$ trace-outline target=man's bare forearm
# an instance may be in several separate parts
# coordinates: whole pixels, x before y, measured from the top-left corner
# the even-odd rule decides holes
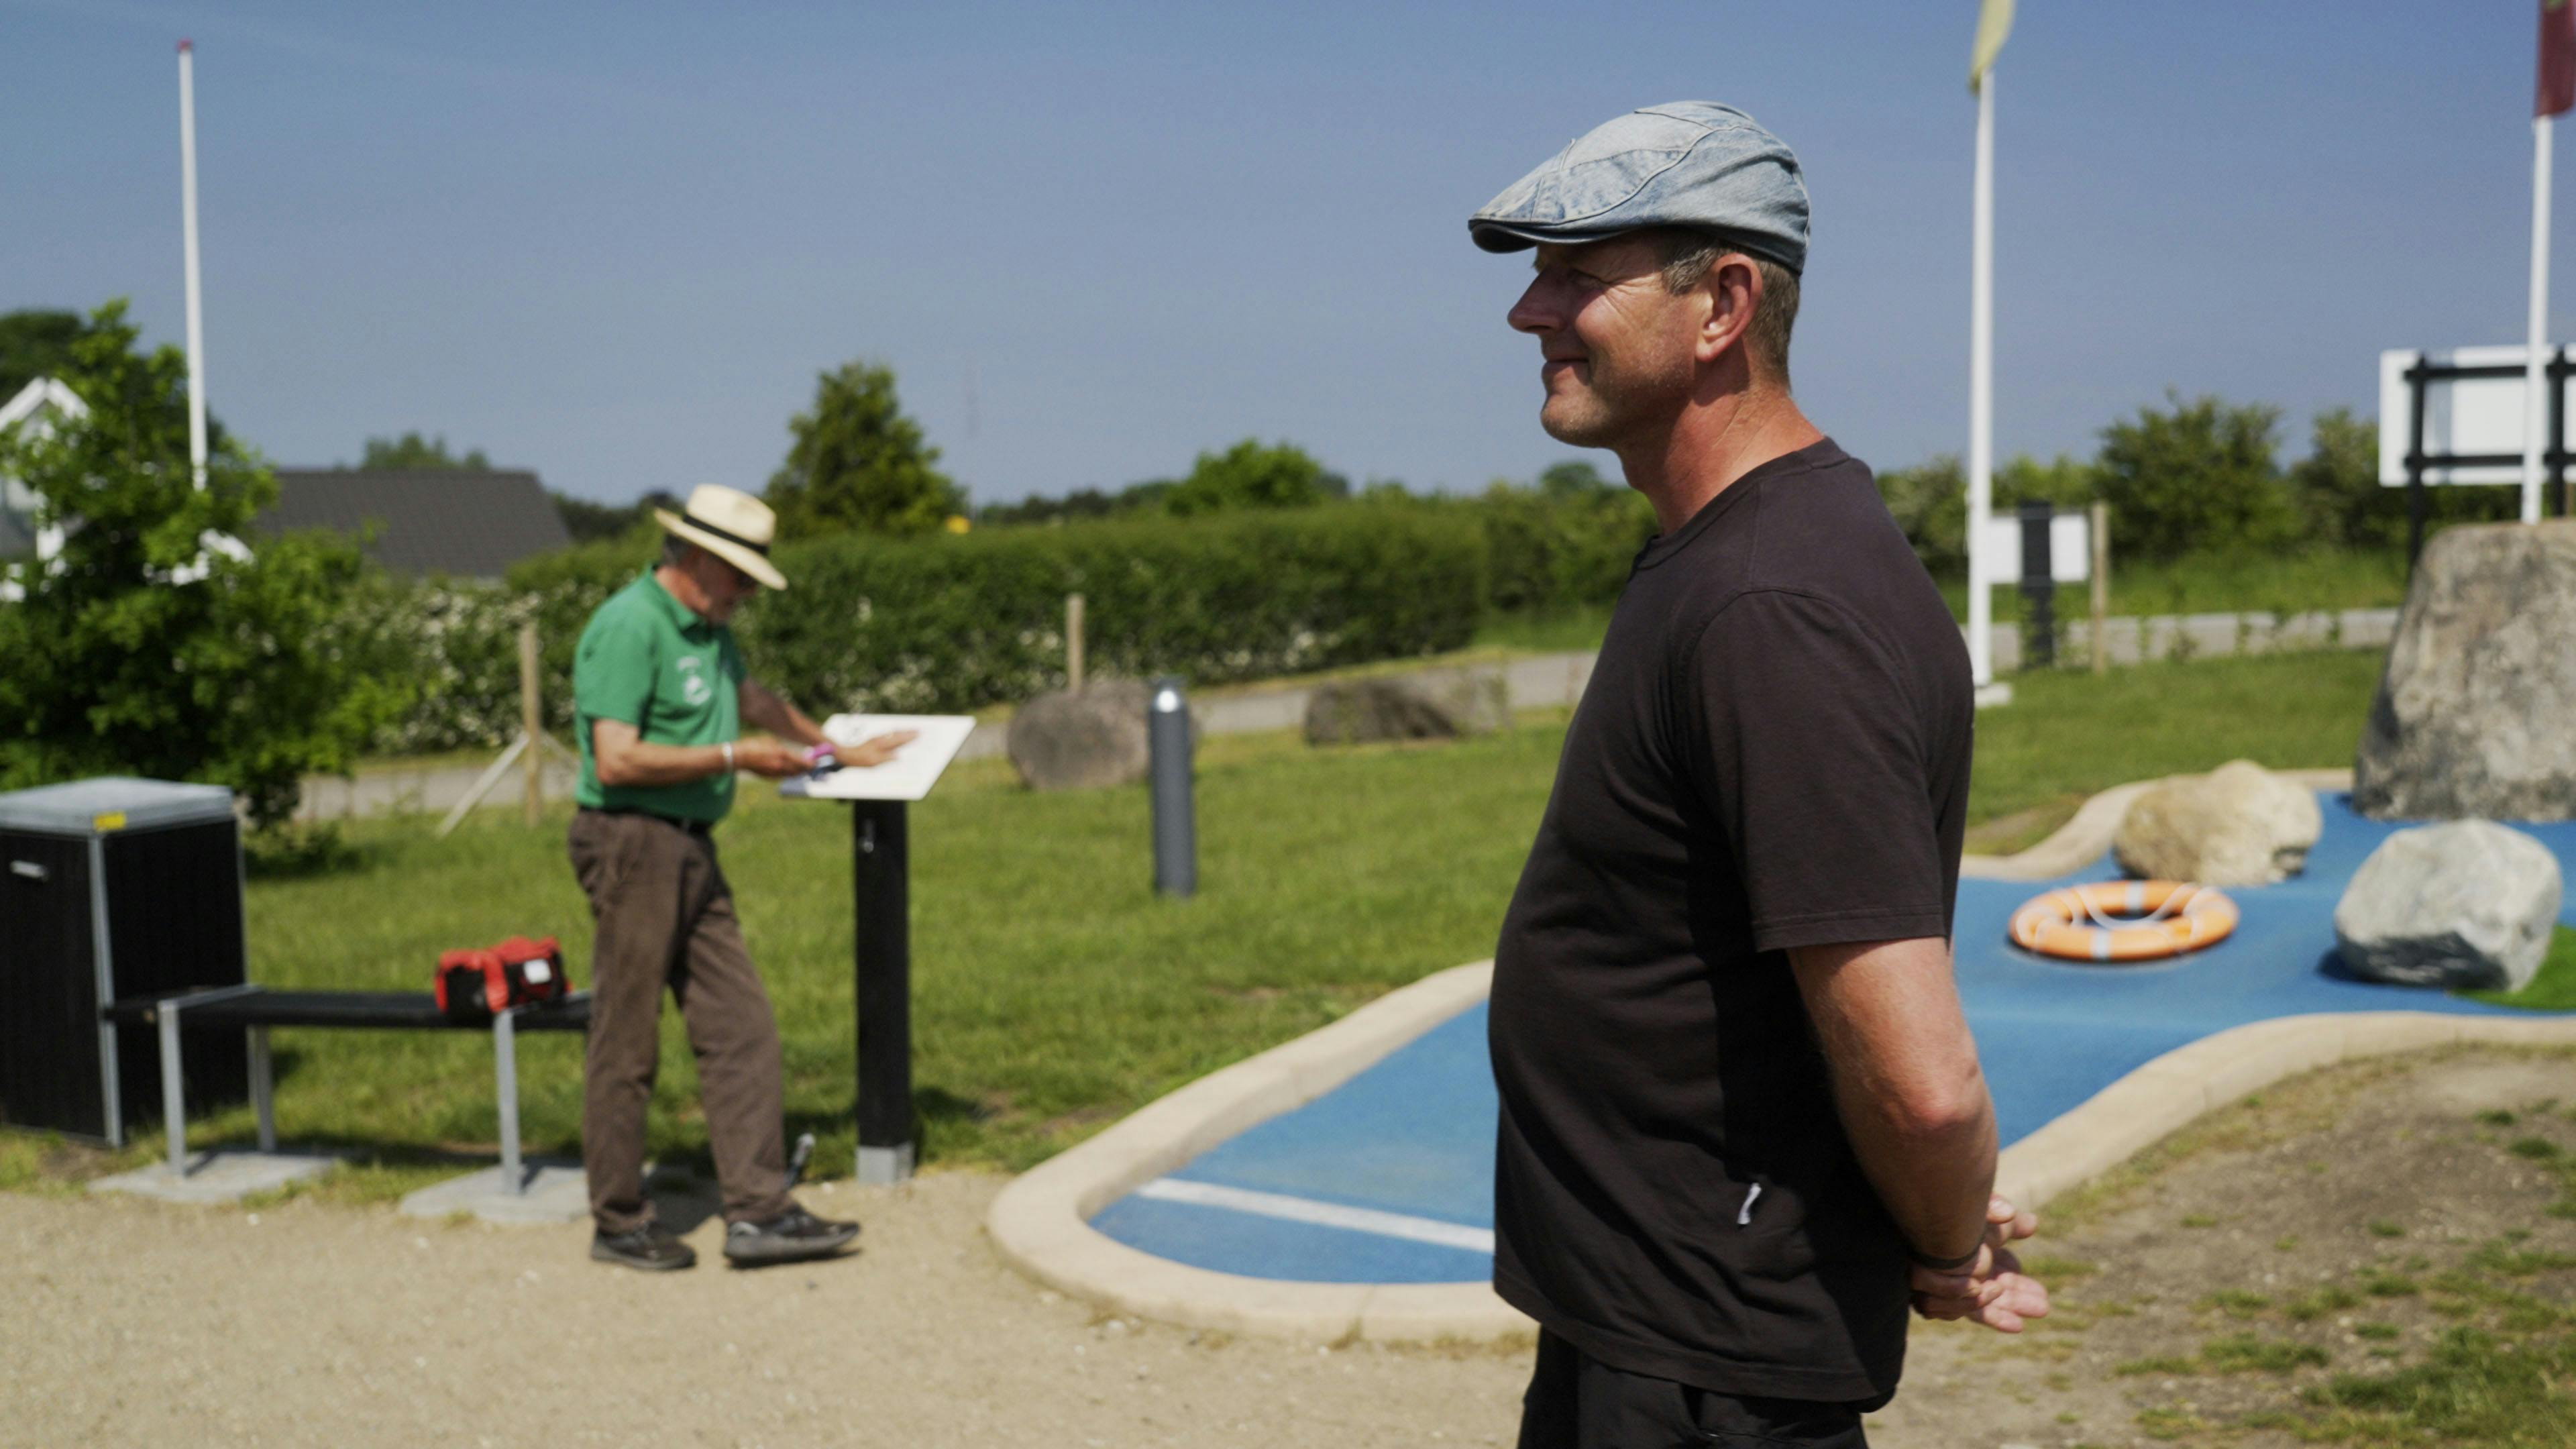
[[[614,787],[646,787],[688,783],[719,775],[725,768],[722,746],[679,746],[633,741],[609,751],[594,750],[595,765],[601,784]]]
[[[1928,938],[1799,948],[1790,953],[1830,1070],[1837,1109],[1860,1165],[1913,1248],[1928,1258],[1949,1259],[1973,1253],[1983,1236],[1995,1168],[1997,1139],[1992,1104],[1952,982],[1947,942]]]

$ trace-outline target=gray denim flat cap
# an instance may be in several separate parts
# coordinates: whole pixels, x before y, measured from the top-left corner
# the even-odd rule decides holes
[[[1721,232],[1745,250],[1802,273],[1809,240],[1809,201],[1799,163],[1788,146],[1736,108],[1712,102],[1686,101],[1641,108],[1596,127],[1493,199],[1470,218],[1471,237],[1484,250],[1507,253],[1544,243],[1582,244],[1639,228],[1686,225]]]

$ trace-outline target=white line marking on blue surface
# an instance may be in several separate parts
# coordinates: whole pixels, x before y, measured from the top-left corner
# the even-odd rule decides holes
[[[1166,1201],[1220,1208],[1287,1221],[1321,1225],[1490,1254],[1495,1251],[1494,1231],[1392,1212],[1346,1206],[1297,1197],[1165,1177],[1152,1180],[1135,1189],[1134,1196]]]

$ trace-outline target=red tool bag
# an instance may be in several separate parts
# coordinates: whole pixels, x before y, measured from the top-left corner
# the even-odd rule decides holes
[[[433,989],[439,1011],[453,1021],[480,1021],[509,1008],[562,998],[569,990],[556,937],[533,940],[517,935],[489,947],[449,951],[440,956]]]

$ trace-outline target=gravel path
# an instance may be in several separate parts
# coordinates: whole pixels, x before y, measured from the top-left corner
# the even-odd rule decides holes
[[[1528,1348],[1319,1348],[1107,1319],[1004,1268],[979,1227],[1001,1177],[954,1171],[894,1189],[812,1188],[811,1205],[866,1220],[863,1251],[844,1261],[747,1273],[721,1267],[712,1219],[689,1234],[709,1261],[690,1273],[652,1277],[587,1261],[585,1229],[435,1224],[299,1200],[254,1213],[103,1197],[0,1195],[0,1446],[283,1445],[1166,1446],[1338,1449],[1512,1442]],[[1879,1449],[2148,1449],[2155,1413],[2229,1418],[2298,1406],[2297,1392],[2336,1372],[2382,1372],[2419,1357],[2446,1322],[2424,1298],[2356,1298],[2342,1318],[2290,1321],[2288,1296],[2379,1270],[2448,1269],[2497,1233],[2531,1231],[2525,1247],[2576,1256],[2576,1222],[2548,1215],[2554,1178],[2507,1138],[2538,1133],[2576,1151],[2576,1054],[2476,1050],[2349,1065],[2277,1087],[2186,1132],[2191,1151],[2158,1150],[2159,1168],[2044,1234],[2035,1253],[2076,1263],[2052,1319],[2023,1339],[1918,1324],[1903,1393],[1870,1427]],[[2124,1365],[2194,1352],[2215,1335],[2247,1329],[2328,1350],[2332,1364],[2283,1375],[2137,1375]],[[2517,1280],[2520,1290],[2563,1301],[2576,1292],[2576,1269]],[[2296,1449],[2287,1433],[2230,1431],[2243,1449]]]
[[[416,1446],[425,1445],[1283,1446],[1287,1449],[1510,1443],[1526,1350],[1332,1350],[1106,1320],[1004,1268],[983,1240],[980,1223],[1000,1177],[940,1172],[899,1188],[810,1190],[810,1205],[863,1217],[862,1252],[844,1261],[743,1273],[720,1266],[713,1222],[690,1233],[705,1262],[689,1273],[651,1276],[588,1261],[585,1228],[540,1229],[430,1223],[297,1201],[256,1213],[104,1198],[0,1198],[0,1445]]]

